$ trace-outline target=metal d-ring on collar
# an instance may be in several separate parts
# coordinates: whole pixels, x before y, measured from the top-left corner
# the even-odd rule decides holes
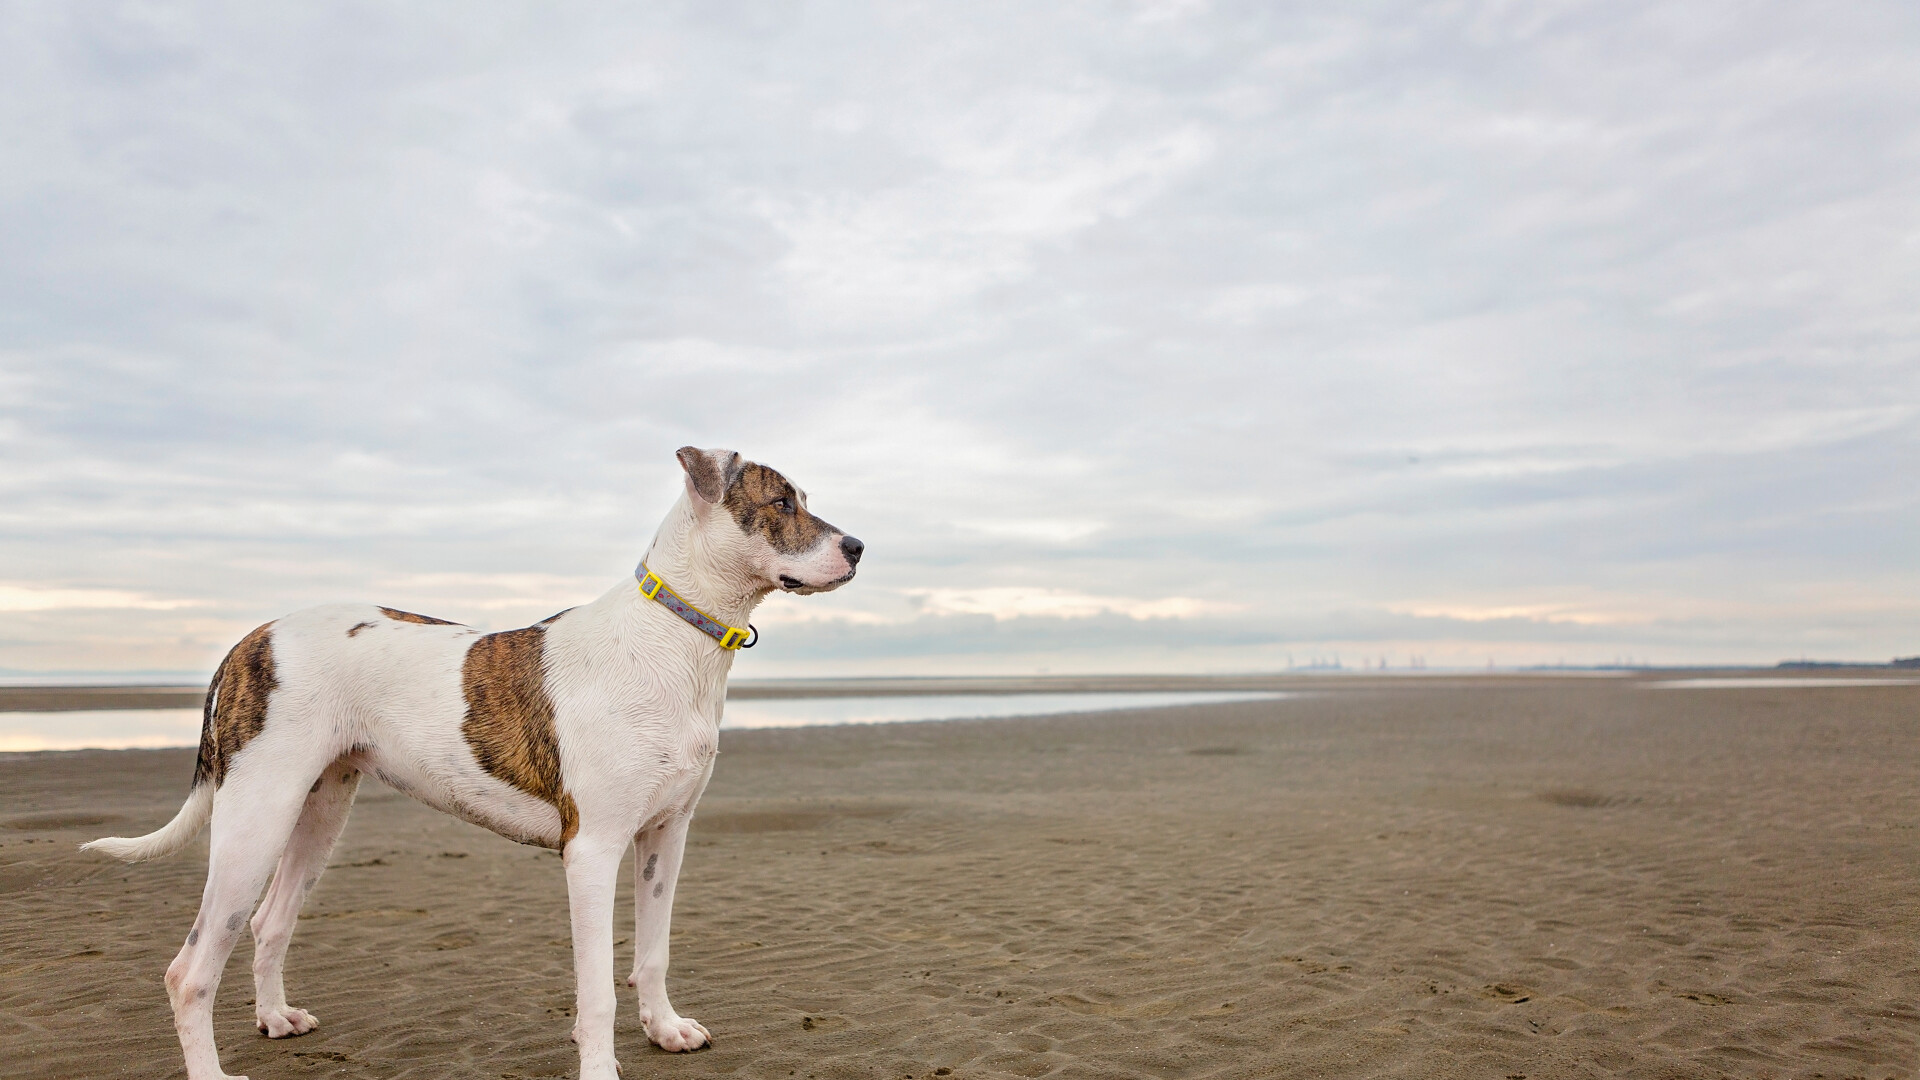
[[[703,633],[715,639],[722,649],[730,651],[753,647],[757,642],[757,629],[750,624],[744,629],[733,627],[709,616],[680,597],[642,562],[636,567],[635,575],[642,595],[661,604]]]

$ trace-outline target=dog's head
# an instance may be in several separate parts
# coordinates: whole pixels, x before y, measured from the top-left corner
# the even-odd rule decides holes
[[[805,493],[778,472],[729,450],[704,450],[688,446],[677,451],[692,506],[702,522],[703,541],[724,549],[768,588],[802,594],[830,591],[852,579],[865,545],[808,511]]]

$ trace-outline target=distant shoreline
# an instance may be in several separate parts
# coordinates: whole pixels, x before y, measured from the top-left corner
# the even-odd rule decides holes
[[[1217,675],[1078,675],[889,677],[737,680],[729,686],[729,700],[977,694],[1096,693],[1190,691],[1276,691],[1336,683],[1346,690],[1437,685],[1465,688],[1520,680],[1618,678],[1768,671],[1832,671],[1837,665],[1801,668],[1797,665],[1783,668],[1727,667],[1675,668],[1541,668],[1487,672],[1314,670],[1263,674]],[[0,712],[40,712],[201,708],[205,687],[188,685],[44,685],[40,686],[0,686]],[[1902,670],[1888,665],[1846,665],[1862,672]]]

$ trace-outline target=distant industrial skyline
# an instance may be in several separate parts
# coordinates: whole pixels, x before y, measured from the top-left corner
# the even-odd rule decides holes
[[[869,543],[860,580],[832,596],[771,600],[736,675],[1280,670],[1318,658],[1449,667],[1881,660],[1920,653],[1920,415],[1920,12],[1908,4],[1394,4],[1324,11],[1212,3],[904,9],[871,4],[623,10],[328,7],[17,5],[0,31],[0,230],[0,674],[204,673],[247,628],[298,606],[363,598],[495,627],[528,623],[621,582],[677,492],[676,446],[727,446],[788,472],[822,515]]]

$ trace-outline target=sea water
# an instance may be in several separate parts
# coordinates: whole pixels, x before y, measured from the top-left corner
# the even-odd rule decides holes
[[[1188,692],[1142,692],[907,695],[731,700],[724,711],[723,730],[1007,717],[1157,708],[1278,699],[1295,695],[1275,692],[1196,691]],[[199,708],[184,709],[94,710],[54,712],[0,712],[0,752],[181,747],[197,745],[202,719]]]

